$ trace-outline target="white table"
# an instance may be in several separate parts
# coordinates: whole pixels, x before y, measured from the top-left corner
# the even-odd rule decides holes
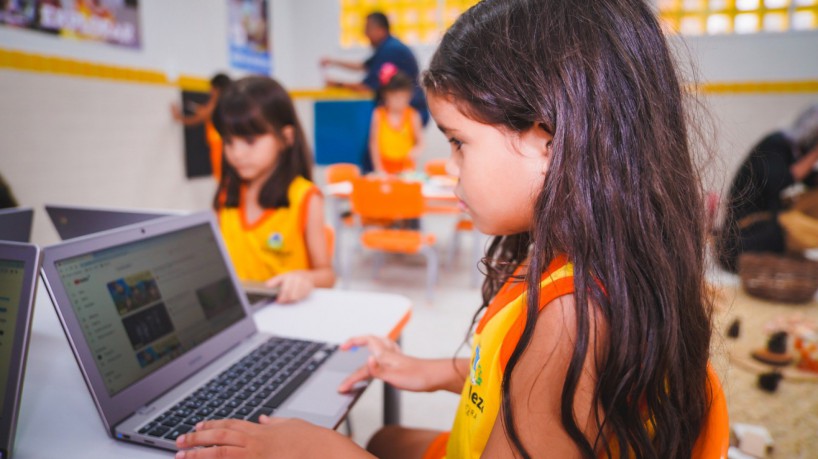
[[[445,201],[456,202],[457,199],[454,193],[453,186],[445,186],[433,181],[431,182],[422,182],[421,188],[423,197],[428,200],[441,200]],[[325,185],[324,191],[328,196],[342,198],[348,198],[352,192],[352,182],[345,181]]]
[[[47,293],[41,284],[38,291],[14,451],[15,459],[70,458],[164,458],[173,457],[170,452],[113,440],[107,434],[92,400]],[[361,334],[389,335],[396,339],[411,315],[411,301],[401,295],[318,289],[306,300],[295,305],[281,306],[275,305],[263,308],[255,314],[257,325],[263,331],[285,336],[341,343],[349,337]]]

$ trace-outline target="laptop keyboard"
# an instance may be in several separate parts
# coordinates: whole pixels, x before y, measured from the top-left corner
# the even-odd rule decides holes
[[[270,415],[338,348],[329,344],[273,337],[229,368],[174,406],[155,418],[139,430],[140,434],[172,440],[192,430],[198,422],[216,419],[242,419],[257,422],[261,415]]]

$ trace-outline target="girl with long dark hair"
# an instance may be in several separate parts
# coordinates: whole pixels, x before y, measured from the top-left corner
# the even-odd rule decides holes
[[[460,171],[456,194],[480,231],[495,235],[484,261],[487,271],[482,305],[474,321],[471,359],[418,359],[403,355],[394,343],[375,337],[352,338],[344,347],[368,345],[372,355],[367,365],[341,385],[345,391],[364,378],[377,377],[402,389],[418,391],[448,390],[462,394],[450,434],[398,427],[385,427],[371,439],[368,452],[378,457],[589,457],[684,458],[699,455],[708,414],[721,389],[708,367],[712,309],[704,284],[705,222],[701,186],[692,158],[682,87],[668,46],[652,9],[644,0],[484,0],[462,15],[445,36],[422,80],[434,119],[451,144],[453,165]],[[260,426],[231,422],[207,422],[177,442],[181,448],[210,444],[231,445],[185,452],[184,458],[216,457],[220,453],[260,451],[271,456],[360,457],[366,454],[341,436],[297,421],[263,418]],[[310,439],[298,448],[288,438]]]

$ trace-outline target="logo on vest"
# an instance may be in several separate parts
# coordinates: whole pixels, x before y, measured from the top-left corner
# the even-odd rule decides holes
[[[472,365],[470,371],[470,378],[473,385],[480,386],[482,383],[482,367],[480,363],[481,355],[481,350],[480,345],[476,346]]]
[[[279,232],[274,232],[268,237],[267,241],[267,245],[270,249],[278,251],[282,249],[284,244],[283,235]]]

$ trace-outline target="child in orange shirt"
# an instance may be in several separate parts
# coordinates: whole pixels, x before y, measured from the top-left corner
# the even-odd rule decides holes
[[[371,123],[369,147],[374,170],[381,173],[396,174],[415,170],[415,160],[423,148],[423,136],[421,118],[418,112],[410,106],[414,85],[410,78],[391,64],[387,64],[382,67],[380,74],[382,85],[380,90],[383,104],[374,110]]]
[[[306,297],[314,287],[331,287],[335,280],[326,238],[322,197],[311,180],[311,154],[292,102],[284,88],[273,80],[265,77],[247,77],[232,84],[222,96],[214,121],[224,143],[225,167],[214,202],[224,240],[238,275],[243,281],[265,281],[268,287],[280,287],[278,302],[292,302]]]

